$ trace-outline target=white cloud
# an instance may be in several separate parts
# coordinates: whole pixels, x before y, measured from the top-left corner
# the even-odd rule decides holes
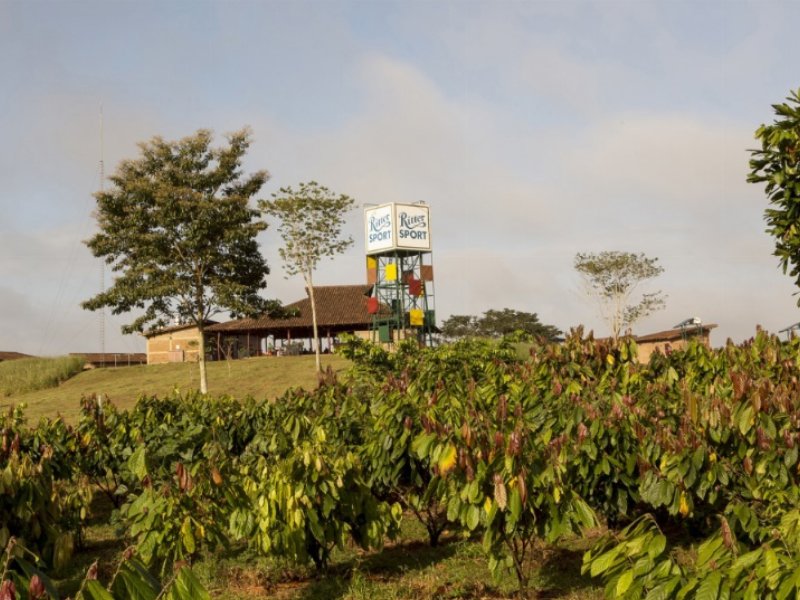
[[[408,63],[373,55],[366,60],[362,72],[366,92],[363,113],[334,130],[308,137],[272,126],[269,136],[293,158],[284,165],[295,172],[300,164],[316,178],[365,202],[427,200],[432,212],[437,311],[441,319],[452,313],[478,314],[489,308],[513,307],[538,312],[543,320],[564,328],[583,322],[600,333],[606,331],[595,310],[580,297],[571,263],[576,252],[621,248],[660,257],[667,271],[654,285],[669,293],[668,309],[640,324],[645,329],[667,328],[686,317],[687,311],[719,324],[722,336],[747,337],[761,314],[774,315],[775,323],[792,318],[791,287],[775,272],[770,240],[762,233],[760,192],[745,182],[749,128],[741,123],[702,119],[685,113],[608,113],[584,131],[542,131],[534,139],[524,131],[510,135],[503,118],[483,105],[447,96],[438,85]],[[355,214],[352,228],[358,239],[355,249],[325,270],[332,283],[362,279],[360,215]],[[759,281],[760,296],[747,291],[754,277]],[[276,186],[285,168],[275,168]]]
[[[466,12],[447,4],[430,22],[415,13],[379,42],[358,38],[353,23],[321,13],[309,33],[283,54],[264,37],[256,48],[284,71],[266,87],[257,87],[252,74],[214,71],[236,68],[236,58],[224,56],[206,67],[237,100],[233,105],[197,81],[187,90],[178,89],[198,71],[187,70],[157,93],[163,73],[180,66],[164,63],[152,73],[132,58],[125,68],[138,73],[130,80],[121,72],[88,86],[57,65],[60,84],[51,90],[15,91],[13,112],[0,115],[4,135],[15,142],[0,147],[0,174],[7,190],[0,198],[4,221],[0,238],[3,315],[15,311],[34,319],[38,328],[51,320],[70,326],[40,333],[47,345],[70,351],[95,337],[97,317],[76,307],[97,288],[97,265],[80,243],[91,229],[92,193],[97,187],[99,101],[106,100],[106,172],[136,153],[135,143],[158,133],[169,139],[191,133],[190,121],[224,132],[250,122],[256,133],[246,170],[268,168],[274,177],[261,195],[313,178],[364,203],[426,200],[432,211],[438,316],[507,307],[538,312],[543,321],[565,328],[582,321],[602,334],[604,327],[578,293],[572,262],[575,252],[623,248],[660,257],[667,271],[656,284],[669,294],[668,309],[643,322],[642,329],[667,328],[690,314],[720,323],[719,335],[750,336],[757,321],[775,328],[797,320],[791,279],[778,273],[770,239],[763,231],[761,190],[744,182],[753,126],[769,117],[767,103],[760,119],[741,118],[745,87],[758,87],[743,76],[762,58],[769,61],[756,79],[784,85],[773,72],[783,47],[762,16],[749,34],[702,54],[704,41],[682,45],[683,32],[659,23],[662,13],[652,5],[588,6],[580,3],[510,4],[479,4]],[[357,240],[353,250],[320,268],[320,284],[364,280],[361,214],[355,211],[348,229]],[[300,279],[284,280],[274,228],[261,236],[272,268],[267,294],[292,302],[304,293]],[[315,87],[313,52],[296,61],[308,39],[332,26],[335,34],[325,40],[331,77]],[[326,87],[339,77],[355,90],[345,110],[329,110]],[[297,124],[285,113],[286,95],[303,94],[301,103],[321,125]],[[247,25],[249,14],[221,28],[218,40]],[[730,96],[709,116],[708,92]],[[639,44],[649,63],[645,70],[640,56],[618,54]],[[126,93],[132,80],[144,89],[129,102]],[[406,49],[409,34],[423,32],[419,45]],[[0,329],[0,345],[18,340]],[[22,296],[35,316],[18,307]],[[294,35],[287,29],[279,39],[290,43]],[[263,96],[261,104],[237,96]],[[169,60],[185,60],[187,51],[180,51]]]

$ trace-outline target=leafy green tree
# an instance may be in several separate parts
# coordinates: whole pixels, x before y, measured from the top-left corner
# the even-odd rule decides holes
[[[469,315],[453,315],[443,322],[441,329],[444,336],[450,339],[479,336],[484,337],[498,338],[512,335],[518,338],[526,338],[541,337],[552,342],[562,333],[557,327],[541,323],[537,314],[505,308],[501,310],[490,309],[484,312],[481,318]]]
[[[496,338],[503,337],[520,332],[531,337],[542,337],[548,340],[554,340],[562,333],[557,327],[541,323],[537,314],[505,308],[501,310],[487,310],[477,322],[478,331],[480,335]]]
[[[353,242],[352,237],[342,238],[345,213],[353,207],[354,199],[344,194],[336,195],[326,187],[314,181],[300,184],[296,190],[289,186],[281,188],[271,201],[260,201],[259,206],[267,214],[281,220],[278,228],[285,245],[279,250],[287,275],[303,275],[311,305],[317,371],[321,373],[320,349],[313,279],[313,274],[322,258],[330,258],[345,251]]]
[[[574,267],[583,279],[588,295],[597,301],[602,316],[609,326],[614,340],[618,339],[622,330],[630,327],[636,322],[656,311],[664,308],[666,296],[660,291],[644,293],[638,303],[633,300],[634,293],[641,284],[660,275],[664,269],[658,263],[658,258],[649,258],[645,254],[620,251],[605,251],[598,253],[579,253],[575,256]]]
[[[788,269],[796,284],[800,286],[800,90],[791,92],[785,103],[772,105],[777,117],[773,124],[760,126],[755,133],[755,138],[761,141],[761,149],[751,150],[750,171],[747,180],[752,183],[765,183],[765,190],[770,206],[765,210],[764,217],[767,224],[767,232],[775,238],[774,255],[778,257],[784,274]]]
[[[472,315],[452,315],[443,322],[440,328],[443,336],[448,339],[455,339],[467,337],[473,337],[478,335],[478,331],[477,318]]]
[[[245,129],[228,135],[228,146],[211,148],[212,134],[206,129],[177,141],[166,141],[159,136],[140,144],[140,157],[123,161],[111,177],[112,188],[95,194],[99,232],[85,243],[96,257],[102,257],[117,275],[111,287],[81,304],[85,309],[96,310],[110,306],[114,315],[140,309],[141,315],[122,329],[125,334],[164,326],[175,321],[194,324],[200,332],[199,361],[201,393],[207,393],[204,333],[205,324],[210,317],[224,310],[236,315],[247,315],[265,311],[272,305],[259,296],[269,269],[259,250],[256,235],[267,227],[249,202],[268,179],[267,171],[258,171],[248,176],[242,175],[241,162],[250,143],[249,131]]]

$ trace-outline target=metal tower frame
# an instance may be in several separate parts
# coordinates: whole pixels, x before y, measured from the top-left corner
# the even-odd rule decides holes
[[[381,253],[373,254],[368,257],[376,261],[375,272],[374,295],[377,299],[380,307],[379,312],[373,315],[372,330],[372,341],[392,345],[398,340],[416,338],[420,344],[433,345],[435,329],[434,290],[433,277],[427,276],[424,271],[428,270],[432,274],[431,251],[414,251],[393,249]],[[411,326],[409,312],[414,309],[422,311],[423,321],[421,326]],[[421,282],[421,295],[411,295],[410,282],[412,278]]]

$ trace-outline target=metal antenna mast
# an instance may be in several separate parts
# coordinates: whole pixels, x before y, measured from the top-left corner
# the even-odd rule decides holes
[[[100,192],[104,193],[104,182],[105,178],[104,163],[104,137],[103,114],[103,106],[101,102],[100,109],[100,159],[99,164],[100,188]],[[100,350],[103,356],[106,350],[105,345],[105,308],[101,307],[99,316],[100,320]],[[100,266],[100,287],[101,293],[105,293],[105,262],[101,259]]]

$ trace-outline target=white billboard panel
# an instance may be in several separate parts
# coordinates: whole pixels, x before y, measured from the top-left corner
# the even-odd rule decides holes
[[[387,204],[365,209],[365,230],[366,252],[370,254],[394,248],[393,221],[393,204]]]
[[[396,215],[397,247],[401,249],[426,250],[431,250],[430,236],[429,208],[424,205],[396,205],[395,209]]]
[[[431,241],[429,207],[425,205],[415,204],[385,204],[365,209],[365,243],[367,255],[393,250],[431,251]]]

